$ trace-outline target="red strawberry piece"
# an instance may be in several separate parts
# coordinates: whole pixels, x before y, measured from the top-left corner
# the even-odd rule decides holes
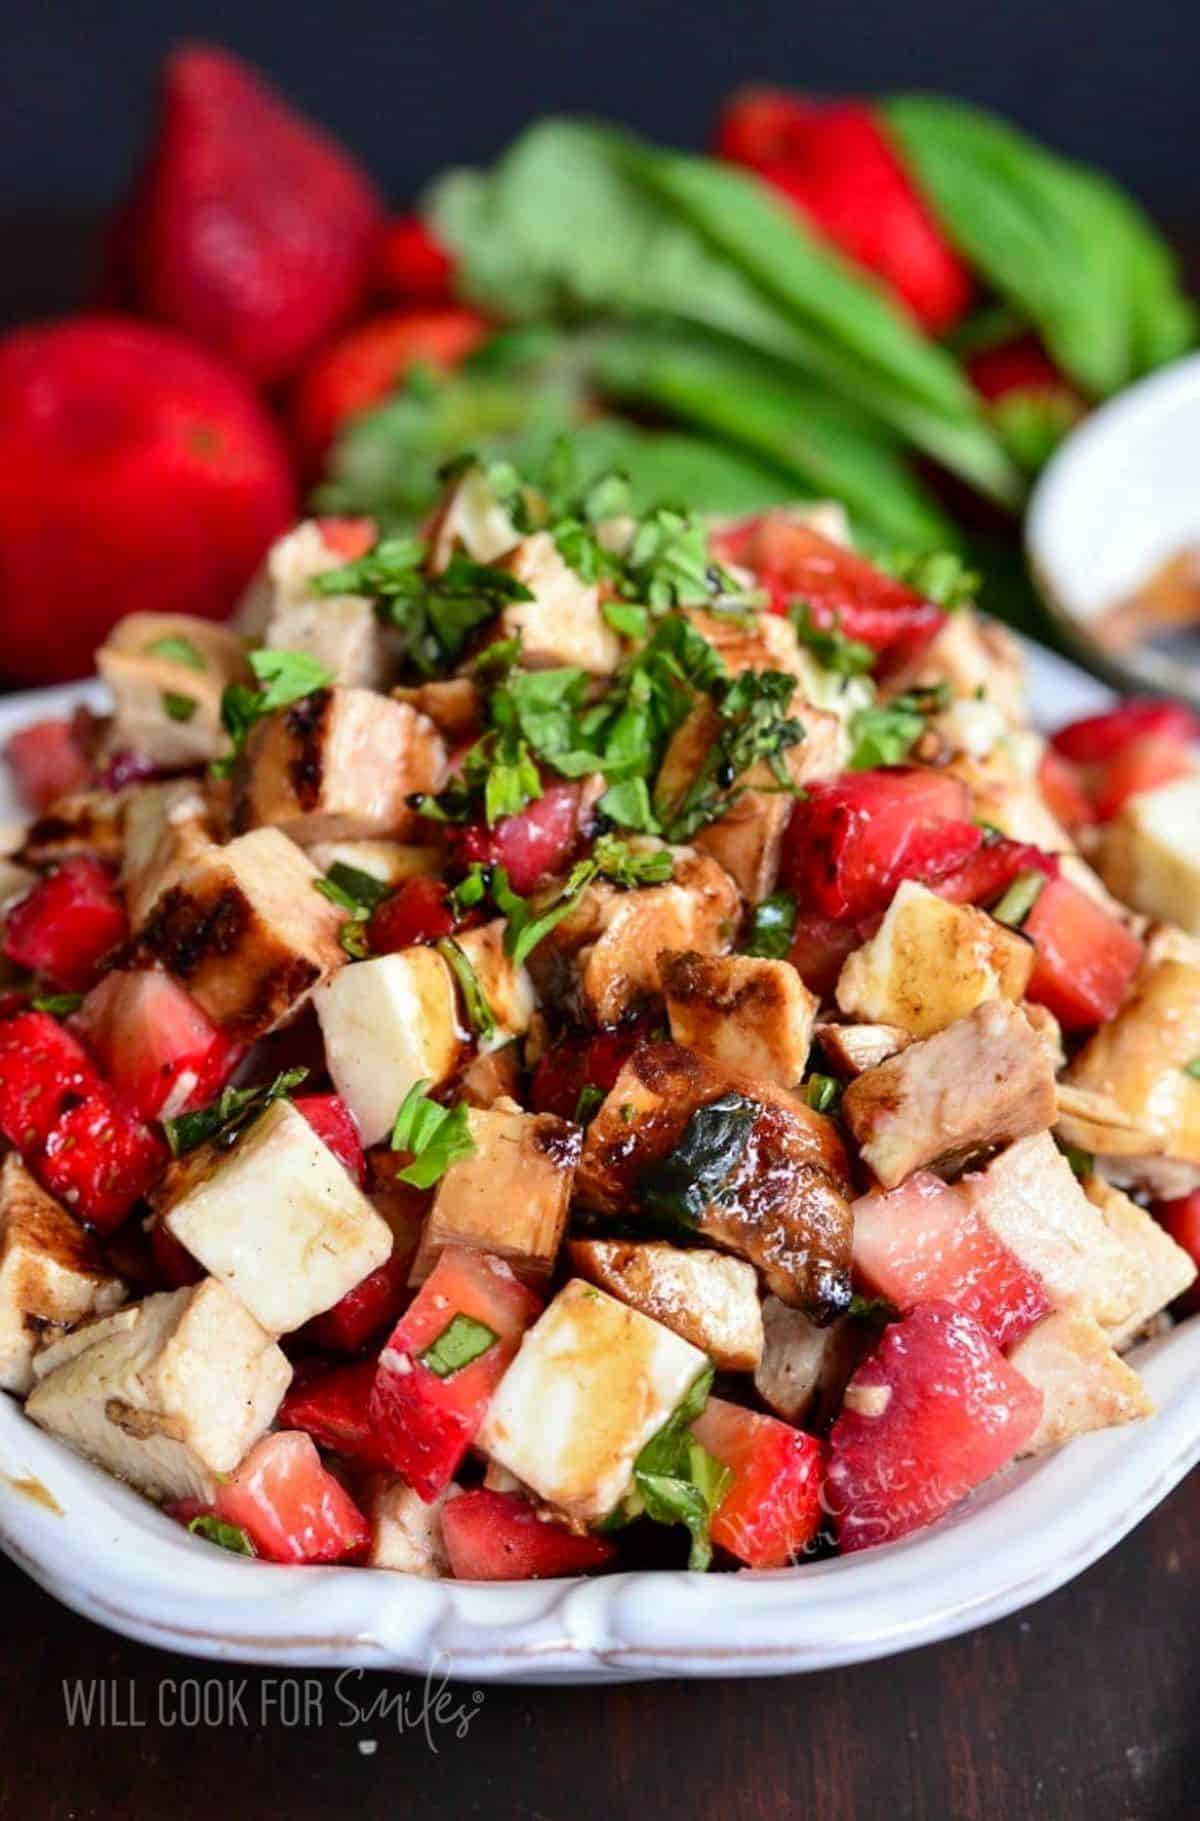
[[[378,246],[374,272],[375,284],[381,293],[398,302],[427,305],[449,302],[452,296],[453,259],[418,214],[394,216],[386,224]]]
[[[293,1103],[296,1111],[301,1113],[318,1136],[360,1186],[366,1175],[365,1156],[357,1124],[347,1103],[336,1093],[296,1097]]]
[[[971,277],[909,177],[873,108],[856,101],[818,101],[769,89],[749,89],[734,96],[721,115],[717,136],[718,154],[751,168],[785,196],[820,234],[856,263],[874,274],[907,307],[930,334],[941,334],[963,314],[971,294]]]
[[[434,942],[454,932],[456,920],[449,901],[449,890],[441,880],[428,875],[419,875],[406,881],[375,908],[367,927],[367,941],[372,952],[378,954],[392,953],[414,945]]]
[[[990,907],[1022,873],[1037,872],[1049,879],[1059,876],[1059,856],[1046,853],[1034,846],[1000,837],[986,840],[962,866],[936,883],[937,894],[955,903]]]
[[[294,495],[287,456],[277,431],[244,380],[167,330],[98,316],[15,332],[0,344],[0,667],[13,682],[46,683],[92,672],[94,651],[114,622],[131,609],[221,617],[229,611],[269,545],[294,519]]]
[[[1042,1415],[1042,1395],[1007,1360],[980,1325],[965,1313],[941,1302],[918,1309],[886,1328],[876,1352],[855,1371],[831,1434],[825,1504],[833,1517],[843,1553],[895,1540],[931,1523],[1011,1459],[1031,1437]]]
[[[65,1108],[80,1101],[98,1084],[99,1077],[83,1046],[48,1013],[25,1011],[0,1023],[0,1134],[28,1160],[42,1148]]]
[[[344,1455],[363,1466],[386,1469],[388,1463],[374,1437],[368,1411],[377,1366],[374,1359],[347,1365],[313,1365],[298,1371],[279,1409],[277,1420],[281,1427],[306,1432],[322,1447]]]
[[[73,720],[47,720],[33,724],[11,736],[4,749],[4,755],[13,773],[17,790],[24,805],[40,814],[59,797],[86,789],[93,780],[93,769],[77,738]]]
[[[260,384],[288,378],[356,310],[368,283],[383,215],[372,184],[341,147],[292,108],[260,77],[224,50],[188,45],[171,55],[165,67],[160,125],[146,168],[136,184],[125,232],[133,291],[143,310],[221,355]]]
[[[124,905],[105,869],[91,857],[81,856],[70,860],[40,880],[7,913],[3,951],[8,959],[39,974],[68,991],[83,989],[94,976],[100,959],[128,937],[128,923]]]
[[[385,1329],[395,1325],[408,1295],[408,1276],[414,1248],[397,1242],[387,1261],[350,1290],[331,1308],[314,1319],[311,1325],[312,1336],[317,1345],[328,1351],[341,1354],[356,1354]]]
[[[1047,746],[1040,759],[1037,774],[1038,785],[1049,809],[1069,833],[1095,822],[1096,814],[1079,769],[1051,746]]]
[[[1095,816],[1101,823],[1113,819],[1132,796],[1154,789],[1188,775],[1196,769],[1195,756],[1188,744],[1170,735],[1142,736],[1116,754],[1101,769],[1094,783]]]
[[[155,1219],[149,1228],[149,1244],[152,1261],[162,1284],[171,1289],[191,1286],[201,1281],[205,1275],[204,1268],[160,1220]]]
[[[300,377],[292,401],[290,420],[295,441],[314,472],[343,425],[351,418],[383,400],[415,365],[448,370],[457,365],[489,332],[481,317],[460,308],[431,312],[397,311],[368,319],[319,352]]]
[[[843,964],[850,954],[870,938],[878,924],[878,916],[856,921],[837,921],[812,913],[799,913],[795,920],[788,958],[810,990],[822,998],[832,995]]]
[[[152,1131],[131,1114],[107,1085],[99,1081],[83,1101],[64,1110],[46,1140],[41,1155],[25,1159],[42,1184],[77,1216],[106,1233],[117,1227],[161,1173],[166,1161],[166,1149]]]
[[[1112,709],[1074,721],[1058,730],[1051,738],[1053,749],[1065,758],[1080,764],[1101,764],[1115,757],[1133,741],[1149,737],[1168,737],[1184,743],[1200,738],[1200,723],[1192,712],[1181,703],[1157,698],[1129,698]]]
[[[1060,877],[1047,882],[1024,921],[1023,932],[1034,944],[1037,959],[1025,996],[1049,1008],[1065,1031],[1091,1030],[1115,1016],[1142,963],[1144,951],[1139,940],[1081,888]]]
[[[932,884],[960,869],[983,843],[983,831],[969,821],[969,796],[960,781],[931,770],[897,767],[852,774],[809,786],[807,796],[796,804],[785,834],[781,863],[782,881],[792,890],[801,909],[836,922],[856,922],[885,910],[899,882],[908,878]]]
[[[572,857],[579,838],[579,786],[565,783],[548,785],[541,796],[516,815],[500,819],[492,829],[480,823],[447,832],[452,852],[464,863],[477,862],[503,865],[513,890],[525,896],[546,877],[564,870]]]
[[[442,1509],[442,1533],[453,1577],[469,1581],[513,1581],[572,1577],[605,1567],[616,1553],[612,1541],[594,1534],[577,1535],[544,1518],[520,1495],[479,1488],[449,1500]]]
[[[296,1431],[283,1431],[265,1436],[218,1489],[214,1508],[218,1517],[247,1531],[258,1556],[277,1563],[308,1564],[361,1560],[370,1545],[370,1529],[365,1517],[334,1475],[324,1467],[311,1437]]]
[[[712,1397],[691,1430],[702,1446],[732,1472],[732,1481],[712,1517],[711,1540],[751,1568],[763,1569],[783,1567],[811,1543],[822,1523],[821,1487],[825,1450],[819,1439],[776,1419]]]
[[[614,1086],[621,1069],[639,1043],[648,1035],[650,1020],[642,1018],[589,1035],[574,1035],[563,1038],[541,1056],[534,1071],[530,1089],[530,1104],[534,1111],[553,1113],[570,1121],[576,1117],[580,1095],[585,1087],[591,1087],[606,1095]]]
[[[316,520],[323,542],[345,563],[353,562],[368,552],[378,539],[378,527],[370,517],[322,516]]]
[[[73,1021],[106,1078],[116,1087],[125,1103],[143,1119],[176,1114],[207,1104],[225,1083],[240,1058],[240,1052],[181,987],[167,975],[149,970],[108,973],[84,1000]]]

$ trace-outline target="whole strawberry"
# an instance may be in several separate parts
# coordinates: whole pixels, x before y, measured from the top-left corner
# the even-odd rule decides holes
[[[91,673],[94,649],[117,618],[133,610],[194,613],[216,618],[228,613],[268,545],[294,517],[295,499],[288,459],[277,431],[244,378],[169,331],[114,317],[95,316],[19,331],[0,341],[0,673],[10,681],[38,684]]]
[[[160,131],[125,215],[118,257],[127,261],[130,290],[139,307],[226,357],[261,384],[290,376],[313,349],[354,312],[368,282],[384,214],[372,184],[334,141],[292,109],[253,72],[226,51],[190,45],[172,54],[165,67]]]

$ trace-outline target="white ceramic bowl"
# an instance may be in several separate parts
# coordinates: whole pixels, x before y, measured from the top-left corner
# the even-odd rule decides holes
[[[1184,548],[1200,545],[1200,353],[1173,364],[1133,386],[1090,415],[1063,443],[1035,487],[1026,522],[1026,544],[1032,570],[1052,617],[1089,663],[1120,685],[1189,694],[1200,703],[1200,688],[1189,688],[1176,663],[1146,649],[1118,658],[1098,641],[1093,630],[1099,615],[1129,598],[1166,561]]]
[[[1166,1495],[1200,1457],[1200,1319],[1140,1350],[1135,1360],[1159,1409],[1147,1422],[1082,1438],[1051,1455],[1001,1473],[942,1522],[899,1544],[788,1571],[701,1576],[678,1573],[623,1574],[589,1580],[497,1585],[432,1582],[362,1568],[290,1569],[246,1562],[193,1539],[144,1500],[31,1425],[13,1400],[0,1395],[0,1547],[57,1598],[112,1630],[179,1652],[222,1660],[438,1672],[469,1680],[537,1683],[788,1673],[881,1657],[994,1620],[1053,1591],[1108,1550]],[[1107,700],[1107,691],[1069,664],[1030,648],[1035,713],[1046,723],[1088,711]],[[67,709],[82,693],[70,689],[0,702],[0,741],[29,718]]]

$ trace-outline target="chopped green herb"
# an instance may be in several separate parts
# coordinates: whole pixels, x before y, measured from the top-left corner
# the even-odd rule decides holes
[[[1081,1147],[1060,1144],[1060,1149],[1075,1176],[1079,1178],[1084,1178],[1094,1173],[1094,1158],[1092,1154]]]
[[[187,1154],[206,1142],[232,1143],[248,1125],[277,1100],[288,1097],[308,1076],[308,1068],[297,1067],[278,1074],[269,1085],[243,1089],[227,1086],[217,1098],[201,1109],[162,1121],[164,1132],[173,1155],[177,1157]]]
[[[180,693],[165,691],[161,693],[161,701],[164,711],[169,719],[178,723],[188,723],[195,717],[199,704],[195,698]]]
[[[496,1033],[495,1019],[475,969],[461,945],[451,937],[447,936],[438,940],[435,946],[455,975],[462,993],[471,1027],[480,1039],[487,1043]]]
[[[221,1520],[215,1514],[201,1513],[191,1519],[186,1526],[190,1534],[199,1536],[232,1553],[253,1558],[257,1554],[248,1532],[244,1528]]]
[[[334,680],[332,674],[308,653],[265,650],[250,653],[249,663],[260,685],[258,690],[240,682],[227,686],[221,698],[221,720],[234,748],[231,757],[214,762],[213,770],[219,775],[227,775],[251,728],[261,718],[331,684]]]
[[[875,1327],[880,1328],[898,1319],[900,1312],[888,1299],[881,1297],[868,1297],[858,1294],[852,1296],[846,1313],[852,1319],[864,1322]]]
[[[992,909],[991,914],[996,920],[1018,930],[1032,909],[1047,882],[1045,877],[1040,871],[1032,870],[1020,874],[1015,878]]]
[[[66,1017],[77,1011],[82,1004],[84,996],[79,993],[63,993],[32,998],[30,1002],[32,1009],[60,1018]]]
[[[346,910],[359,921],[363,921],[377,905],[390,895],[393,887],[369,873],[341,862],[335,862],[325,877],[313,881],[314,888],[335,905]]]
[[[876,653],[866,642],[847,637],[836,624],[823,629],[814,624],[810,604],[800,600],[789,609],[789,616],[799,643],[810,651],[823,668],[835,674],[847,677],[865,675],[871,671],[876,660]]]
[[[339,945],[352,960],[366,959],[370,953],[365,920],[358,918],[349,918],[342,924],[338,934]]]
[[[893,553],[886,561],[886,568],[919,595],[948,612],[975,601],[983,582],[979,573],[969,568],[954,551]]]
[[[641,641],[646,638],[649,627],[649,611],[644,607],[620,602],[606,602],[602,607],[603,616],[610,627],[624,638]]]
[[[183,636],[167,635],[154,640],[145,648],[147,655],[155,656],[198,672],[207,670],[206,660],[192,641]]]
[[[805,1101],[810,1108],[822,1114],[826,1114],[836,1111],[841,1099],[841,1086],[837,1079],[829,1075],[817,1073],[810,1076],[805,1085]]]
[[[789,713],[796,686],[795,678],[786,672],[745,670],[715,698],[719,730],[697,774],[680,799],[668,809],[658,806],[668,841],[684,842],[731,807],[742,794],[737,782],[753,765],[765,761],[780,790],[793,790],[782,755],[805,738],[804,724]]]
[[[504,948],[516,966],[522,965],[540,942],[575,909],[588,886],[600,875],[627,889],[669,881],[673,874],[673,857],[666,848],[654,848],[644,851],[635,850],[617,837],[607,835],[599,837],[590,856],[575,864],[557,897],[536,916],[531,916],[529,902],[508,891],[508,904],[502,903],[494,880],[493,896],[508,918]]]
[[[458,915],[481,904],[490,893],[492,868],[480,862],[472,862],[465,877],[450,890],[449,897],[453,912]]]
[[[788,955],[794,931],[796,911],[795,901],[791,893],[781,890],[765,898],[754,908],[744,952],[751,956],[772,959],[784,959]]]
[[[574,1122],[581,1125],[587,1125],[603,1103],[605,1096],[604,1090],[592,1083],[585,1082],[579,1092],[573,1114]]]
[[[473,1155],[476,1148],[470,1134],[466,1105],[462,1102],[450,1109],[428,1098],[426,1091],[431,1082],[421,1079],[409,1090],[397,1113],[390,1140],[392,1150],[412,1152],[414,1161],[399,1173],[399,1180],[419,1188],[431,1188],[453,1163]]]
[[[1194,1079],[1200,1079],[1200,1056],[1193,1058],[1184,1065],[1183,1072]]]
[[[720,1199],[722,1190],[735,1170],[748,1143],[750,1132],[761,1110],[757,1103],[736,1092],[729,1092],[691,1112],[680,1141],[671,1153],[642,1172],[637,1193],[644,1210],[671,1225],[695,1229],[709,1206]]]
[[[926,727],[925,715],[906,697],[898,697],[889,703],[869,705],[854,716],[851,726],[853,745],[850,766],[852,770],[866,770],[903,763]]]
[[[703,1572],[711,1565],[711,1519],[732,1485],[732,1472],[699,1445],[690,1427],[706,1406],[713,1379],[713,1367],[705,1366],[676,1410],[641,1450],[634,1464],[633,1485],[646,1515],[657,1523],[685,1525],[691,1535],[688,1569]]]
[[[428,1347],[417,1356],[418,1361],[440,1378],[447,1378],[486,1353],[498,1341],[498,1334],[483,1323],[461,1312],[454,1315],[447,1326]]]

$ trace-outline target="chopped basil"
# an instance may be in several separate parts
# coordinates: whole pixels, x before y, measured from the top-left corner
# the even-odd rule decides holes
[[[314,888],[337,906],[346,910],[359,921],[363,921],[377,905],[390,895],[393,887],[358,868],[337,861],[330,869],[327,875],[313,881]]]
[[[357,561],[312,578],[311,587],[317,595],[359,594],[375,600],[378,616],[400,633],[406,658],[425,675],[434,675],[458,660],[472,633],[495,617],[505,603],[533,600],[529,587],[505,570],[473,561],[460,552],[454,552],[442,573],[431,577],[424,569],[425,553],[420,541],[405,536],[384,539]]]
[[[252,1557],[257,1554],[251,1538],[244,1528],[221,1520],[215,1514],[203,1513],[192,1518],[187,1525],[189,1533],[199,1536],[232,1553]]]
[[[762,1110],[758,1103],[736,1092],[729,1092],[693,1111],[678,1143],[670,1154],[643,1171],[638,1187],[639,1200],[647,1212],[672,1225],[694,1228],[732,1175],[746,1147],[753,1124]]]
[[[1183,1066],[1183,1072],[1194,1079],[1200,1079],[1200,1056],[1196,1056]]]
[[[751,956],[772,959],[784,959],[789,952],[794,930],[796,911],[795,901],[791,893],[781,890],[762,900],[754,909],[744,952]]]
[[[789,616],[799,643],[810,651],[823,668],[836,675],[847,677],[861,676],[870,672],[876,660],[876,654],[871,646],[862,641],[851,638],[842,632],[836,623],[828,627],[819,627],[814,623],[810,604],[799,600],[789,609]]]
[[[1094,1173],[1094,1158],[1092,1154],[1081,1147],[1061,1143],[1059,1147],[1074,1175],[1078,1178],[1084,1178]]]
[[[418,1080],[408,1092],[397,1113],[390,1139],[391,1149],[411,1151],[414,1161],[399,1173],[399,1180],[419,1188],[431,1188],[453,1163],[473,1155],[475,1148],[470,1132],[466,1106],[462,1102],[450,1109],[428,1098],[426,1091],[430,1084],[429,1080]]]
[[[243,683],[228,684],[221,697],[221,721],[232,742],[232,756],[215,762],[213,769],[220,775],[228,774],[252,726],[261,718],[331,684],[334,680],[332,674],[308,653],[262,649],[251,653],[249,662],[260,686],[257,690]]]
[[[152,641],[146,648],[146,654],[158,657],[166,661],[177,664],[201,673],[207,669],[206,661],[193,642],[183,636],[167,635]]]
[[[178,723],[188,723],[195,717],[199,704],[195,698],[180,693],[165,691],[161,693],[161,701],[164,711],[169,719]]]
[[[991,914],[996,920],[1015,929],[1019,929],[1033,908],[1047,881],[1043,873],[1035,870],[1020,873],[1012,882],[992,909]]]
[[[982,584],[981,575],[967,566],[955,552],[944,551],[909,553],[893,553],[882,566],[922,597],[947,611],[952,611],[975,600]]]
[[[463,1313],[457,1313],[429,1347],[417,1356],[417,1360],[440,1378],[447,1378],[486,1353],[497,1341],[499,1335],[485,1324]]]
[[[817,1073],[810,1076],[805,1085],[805,1101],[810,1108],[820,1113],[825,1114],[836,1111],[841,1099],[841,1086],[837,1079],[826,1074]]]
[[[881,1297],[867,1297],[856,1293],[851,1298],[846,1314],[852,1319],[880,1328],[898,1319],[900,1312],[888,1299]]]
[[[585,1125],[589,1123],[605,1099],[605,1090],[590,1082],[585,1082],[579,1091],[573,1114],[574,1123]]]
[[[187,1154],[202,1144],[219,1138],[223,1142],[231,1142],[254,1119],[276,1100],[287,1097],[308,1077],[308,1068],[298,1067],[279,1073],[269,1085],[243,1089],[226,1087],[217,1099],[202,1108],[162,1122],[164,1132],[173,1155],[177,1157]]]
[[[77,1011],[82,1004],[84,996],[78,993],[63,993],[32,998],[30,1002],[32,1009],[60,1018],[66,1017]]]
[[[712,1516],[728,1492],[733,1478],[731,1471],[707,1452],[690,1432],[690,1426],[705,1408],[713,1379],[713,1366],[706,1365],[670,1418],[643,1447],[634,1464],[633,1487],[648,1518],[663,1524],[684,1524],[692,1537],[688,1568],[702,1572],[710,1566],[712,1553],[710,1535]]]
[[[591,855],[575,864],[557,897],[539,914],[531,917],[529,902],[512,893],[501,870],[497,869],[507,891],[508,902],[503,902],[496,879],[493,883],[493,897],[508,919],[504,948],[516,967],[521,965],[544,938],[576,908],[588,886],[601,875],[624,889],[669,882],[673,875],[674,859],[668,849],[659,847],[639,851],[615,836],[603,835],[596,841]]]
[[[339,944],[345,954],[353,960],[367,959],[370,952],[365,921],[359,918],[348,918],[341,926],[338,933]]]
[[[796,679],[786,672],[746,670],[715,698],[719,729],[691,785],[671,807],[657,806],[669,841],[684,842],[731,807],[743,793],[737,782],[756,763],[766,762],[780,790],[792,791],[782,755],[805,738],[804,724],[789,713],[796,690]]]
[[[603,615],[608,625],[622,637],[640,641],[646,638],[649,627],[649,614],[647,608],[627,603],[608,602],[603,605]]]
[[[462,993],[470,1023],[477,1036],[486,1042],[494,1037],[496,1028],[495,1019],[476,971],[460,944],[448,935],[438,940],[435,946],[454,973]]]
[[[853,718],[850,730],[854,744],[849,768],[856,771],[903,763],[926,727],[925,716],[912,705],[909,698],[899,697],[890,703],[874,704],[859,711]]]

